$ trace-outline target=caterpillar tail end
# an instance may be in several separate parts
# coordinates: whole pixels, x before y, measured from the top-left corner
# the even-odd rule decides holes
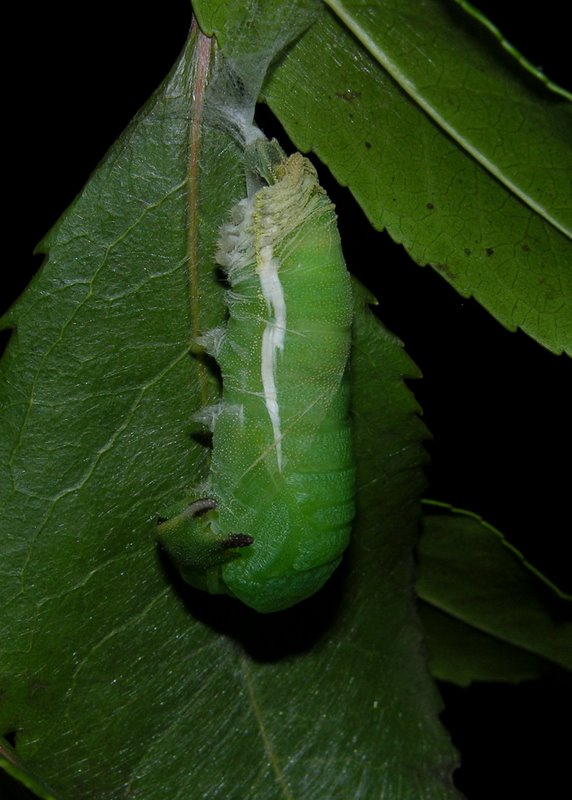
[[[222,534],[216,530],[217,503],[209,497],[196,501],[172,518],[160,520],[157,526],[157,538],[161,546],[165,550],[185,581],[194,587],[213,594],[227,593],[227,588],[222,579],[222,566],[240,555],[240,550],[251,545],[254,541],[252,536],[240,533]]]

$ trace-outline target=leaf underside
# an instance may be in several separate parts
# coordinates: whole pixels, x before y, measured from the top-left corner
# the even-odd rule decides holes
[[[509,330],[520,328],[555,353],[572,353],[572,205],[572,105],[564,92],[555,92],[501,46],[497,35],[476,16],[448,2],[435,0],[422,4],[400,0],[367,4],[327,0],[333,11],[323,8],[316,22],[280,61],[263,87],[263,97],[300,150],[314,152],[326,163],[339,183],[349,187],[375,228],[386,230],[421,265],[430,264],[465,297],[472,296]]]
[[[500,533],[475,515],[439,504],[424,519],[418,554],[417,590],[421,601],[420,611],[432,656],[430,664],[432,672],[436,677],[465,685],[475,680],[514,681],[540,676],[556,666],[572,671],[572,631],[570,598],[563,594],[524,561],[520,553],[507,543]]]
[[[207,79],[214,45],[195,29],[174,72],[109,153],[78,198],[42,245],[50,257],[4,323],[16,327],[1,366],[1,382],[8,401],[2,429],[2,621],[6,645],[0,658],[2,689],[1,732],[15,734],[17,756],[52,787],[58,798],[245,798],[335,798],[384,796],[393,800],[456,798],[450,779],[455,757],[438,720],[439,701],[428,677],[411,593],[412,561],[425,456],[421,443],[426,433],[402,376],[417,372],[399,345],[370,315],[363,291],[356,285],[355,359],[353,365],[358,514],[352,547],[342,569],[318,596],[287,612],[264,618],[225,597],[209,597],[182,584],[155,547],[156,519],[205,474],[206,450],[194,435],[193,411],[216,396],[216,382],[189,351],[189,335],[223,320],[223,289],[214,276],[212,257],[215,235],[231,204],[244,191],[240,147],[208,111]]]

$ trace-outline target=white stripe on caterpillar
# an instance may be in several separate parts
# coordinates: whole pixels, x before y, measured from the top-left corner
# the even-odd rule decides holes
[[[271,243],[261,247],[259,252],[258,273],[263,296],[266,301],[269,313],[273,315],[274,319],[267,322],[262,338],[261,357],[261,374],[266,407],[271,421],[274,439],[278,469],[282,472],[282,457],[280,413],[275,381],[277,352],[283,352],[286,326],[286,304],[282,285],[278,275],[279,264],[273,257],[273,249]]]

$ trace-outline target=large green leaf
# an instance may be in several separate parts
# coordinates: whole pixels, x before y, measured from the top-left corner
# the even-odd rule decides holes
[[[2,627],[0,731],[15,735],[17,757],[50,785],[59,798],[269,798],[387,797],[395,800],[456,797],[449,778],[455,757],[438,721],[439,701],[427,674],[411,593],[412,557],[422,479],[424,429],[403,378],[416,372],[398,343],[369,314],[366,294],[356,285],[354,384],[358,513],[354,541],[343,569],[320,595],[290,611],[264,618],[226,598],[206,596],[183,585],[157,550],[154,538],[156,517],[204,475],[207,451],[193,436],[192,412],[217,393],[207,366],[189,354],[189,336],[223,318],[222,288],[214,276],[212,257],[215,233],[233,201],[244,191],[241,152],[224,120],[219,97],[205,90],[213,61],[213,43],[195,30],[182,57],[166,83],[112,149],[77,200],[42,245],[50,257],[4,323],[16,327],[1,366],[1,390],[7,402],[2,424]]]
[[[507,329],[521,328],[551,350],[572,353],[572,293],[570,200],[572,165],[572,106],[564,92],[556,92],[500,44],[494,31],[475,16],[444,0],[432,0],[422,4],[405,0],[367,3],[327,0],[337,17],[324,7],[316,23],[292,47],[265,84],[264,97],[300,150],[314,150],[342,185],[348,185],[376,228],[385,228],[421,264],[431,264],[464,296],[474,295]]]
[[[500,533],[475,515],[438,504],[441,513],[427,514],[423,520],[423,532],[419,545],[419,565],[417,588],[421,601],[421,615],[428,634],[429,647],[432,652],[431,670],[437,677],[465,685],[474,680],[518,680],[538,676],[554,665],[572,670],[572,623],[570,619],[570,599],[530,566],[516,549],[507,543]]]

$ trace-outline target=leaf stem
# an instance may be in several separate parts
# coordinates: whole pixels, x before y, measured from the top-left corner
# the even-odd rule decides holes
[[[197,36],[193,74],[193,99],[191,111],[189,138],[188,181],[188,234],[187,247],[188,279],[190,299],[191,329],[191,338],[196,339],[202,331],[200,320],[198,243],[199,229],[199,169],[204,98],[210,71],[211,58],[214,47],[214,40],[202,33],[194,17],[190,34]],[[208,375],[206,366],[199,356],[198,360],[199,382],[203,406],[208,403]]]

